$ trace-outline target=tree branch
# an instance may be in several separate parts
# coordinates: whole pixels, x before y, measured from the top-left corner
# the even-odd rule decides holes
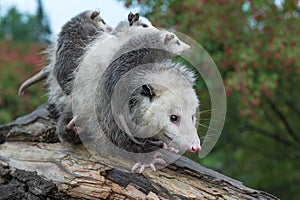
[[[52,143],[58,139],[56,135],[52,134],[55,129],[55,119],[52,118],[53,114],[49,109],[49,105],[45,105],[40,107],[30,115],[22,117],[11,123],[0,127],[0,136],[6,140],[0,147],[0,180],[2,180],[0,186],[0,197],[14,199],[20,197],[32,199],[152,199],[267,199],[277,199],[277,198],[265,192],[248,188],[238,181],[206,168],[184,157],[182,157],[172,164],[155,172],[148,170],[140,174],[135,174],[124,171],[116,164],[120,162],[127,164],[127,161],[117,157],[109,158],[99,157],[95,158],[90,155],[83,145],[64,145],[58,142]],[[35,171],[35,174],[29,171]]]
[[[291,127],[289,123],[282,113],[271,100],[270,98],[266,98],[266,99],[269,104],[271,108],[278,117],[282,122],[290,136],[291,136],[296,143],[300,142],[299,141],[299,139],[296,134]]]

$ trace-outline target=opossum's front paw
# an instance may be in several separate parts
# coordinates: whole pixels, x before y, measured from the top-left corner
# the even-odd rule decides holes
[[[173,153],[177,154],[179,151],[179,150],[172,147],[170,147],[165,143],[163,143],[163,149],[170,151],[172,153]]]
[[[166,161],[161,158],[162,154],[158,152],[158,153],[155,154],[153,160],[149,163],[145,163],[139,162],[135,164],[132,168],[132,172],[133,172],[139,168],[140,168],[139,173],[142,173],[146,168],[150,168],[154,171],[156,171],[156,167],[155,166],[156,164],[165,165],[166,163]]]

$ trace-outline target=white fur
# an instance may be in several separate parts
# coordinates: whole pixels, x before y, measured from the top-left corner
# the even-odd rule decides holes
[[[174,35],[174,38],[167,42],[166,41],[165,47],[167,50],[175,54],[180,55],[186,52],[190,49],[190,46],[182,41],[173,33],[166,31],[163,30],[162,33],[162,39],[164,39],[168,36],[166,35]]]
[[[103,31],[106,32],[110,32],[114,29],[112,27],[105,23],[103,23],[104,21],[100,14],[98,16],[93,19],[96,23],[97,28],[98,28]],[[91,14],[92,16],[93,11],[91,11],[88,13],[90,18]]]

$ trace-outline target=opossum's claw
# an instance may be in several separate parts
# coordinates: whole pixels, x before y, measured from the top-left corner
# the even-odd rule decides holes
[[[140,173],[141,173],[145,170],[146,166],[145,165],[141,165],[139,172]]]
[[[151,168],[153,172],[154,171],[155,173],[156,169],[155,164],[166,165],[166,160],[165,162],[162,158],[158,158],[162,155],[158,155],[158,157],[154,158],[154,160],[148,164],[145,163],[143,164],[140,162],[137,163],[133,166],[131,171],[133,172],[139,168],[140,168],[139,173],[141,173],[147,168]]]
[[[137,163],[133,166],[131,171],[133,172],[141,166],[141,165],[140,161],[139,163]]]
[[[151,169],[155,172],[156,170],[156,168],[154,164],[152,163],[149,164]]]
[[[76,116],[74,116],[72,120],[68,123],[67,127],[69,130],[74,129],[75,125],[75,123],[79,120],[77,119],[79,118],[77,114]]]
[[[166,165],[166,161],[161,158],[156,158],[155,157],[154,162],[162,165]]]

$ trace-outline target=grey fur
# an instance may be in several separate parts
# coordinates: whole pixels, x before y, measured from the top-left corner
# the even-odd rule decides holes
[[[145,145],[141,145],[134,141],[118,126],[113,116],[111,108],[111,100],[113,89],[116,85],[117,80],[130,71],[134,66],[138,67],[140,63],[136,62],[134,65],[132,62],[122,62],[125,57],[121,57],[116,62],[112,63],[104,74],[103,78],[100,83],[97,91],[100,91],[95,98],[102,102],[97,104],[96,113],[99,113],[98,120],[102,129],[112,143],[121,148],[131,152],[144,152],[153,151],[157,145],[152,145],[152,142],[157,142],[158,138],[148,138],[146,139],[136,138],[139,142]],[[183,66],[172,62],[168,59],[164,61],[159,59],[157,63],[150,64],[147,69],[143,68],[142,70],[133,70],[130,76],[132,79],[130,84],[137,86],[137,90],[130,94],[130,99],[125,106],[129,107],[130,114],[132,119],[137,119],[142,121],[134,121],[136,122],[143,123],[143,115],[144,113],[141,109],[140,104],[145,98],[142,94],[142,85],[147,84],[150,76],[153,77],[165,72],[177,79],[177,84],[185,84],[191,88],[193,87],[194,75],[190,70]],[[143,60],[141,55],[135,54],[135,52],[132,55],[138,56],[130,61]],[[175,88],[179,86],[175,84],[171,86]],[[161,79],[160,82],[162,83],[166,81]],[[144,58],[148,57],[146,52],[146,53]],[[151,127],[154,129],[157,127]],[[161,142],[156,144],[162,144]],[[142,64],[148,63],[146,62]]]
[[[53,74],[56,78],[64,93],[68,95],[71,93],[74,78],[79,64],[87,46],[90,43],[105,30],[99,27],[99,26],[95,20],[99,13],[96,13],[96,16],[94,16],[96,11],[92,12],[90,11],[86,11],[81,13],[74,17],[62,27],[62,31],[59,33],[57,41],[56,60],[53,71]],[[100,22],[103,22],[102,18]]]

